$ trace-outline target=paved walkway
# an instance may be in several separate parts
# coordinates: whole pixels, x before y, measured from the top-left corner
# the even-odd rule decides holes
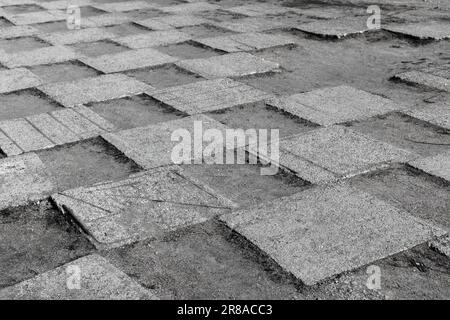
[[[450,298],[450,62],[450,5],[444,1],[409,0],[372,2],[363,0],[327,1],[320,5],[306,1],[84,0],[57,1],[35,0],[0,0],[0,299],[174,299],[191,298],[214,299],[355,299]],[[249,141],[224,142],[212,159],[202,159],[195,147],[209,148],[202,133],[226,137],[230,129],[279,130],[279,158],[267,157]],[[174,163],[173,152],[179,145],[173,135],[188,137],[195,149],[185,154],[183,164]],[[220,158],[246,154],[241,164],[211,162]]]

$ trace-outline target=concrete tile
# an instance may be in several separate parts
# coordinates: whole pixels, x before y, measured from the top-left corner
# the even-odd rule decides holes
[[[0,149],[4,155],[8,156],[12,156],[20,154],[24,152],[9,138],[2,132],[0,130]]]
[[[216,79],[218,80],[201,81],[190,84],[163,89],[152,94],[153,97],[162,102],[179,110],[189,114],[195,114],[217,110],[248,103],[260,101],[269,98],[269,95],[252,87],[240,83],[229,79]]]
[[[291,169],[302,178],[311,182],[323,182],[327,180],[335,180],[336,177],[341,178],[348,177],[376,169],[394,162],[405,162],[413,158],[413,155],[407,151],[395,147],[389,144],[375,140],[347,128],[336,126],[331,127],[316,129],[303,134],[281,140],[280,143],[280,162],[281,166]],[[302,169],[297,172],[298,168]]]
[[[294,27],[295,29],[312,34],[319,36],[325,37],[336,38],[341,38],[349,36],[363,33],[369,30],[367,23],[367,18],[361,18],[347,17],[345,18],[334,19],[328,20],[319,20],[309,23],[302,24]]]
[[[252,4],[233,7],[224,10],[251,17],[255,17],[267,15],[275,15],[284,14],[290,12],[294,12],[297,10],[294,8],[289,8],[270,4],[263,3],[259,4]]]
[[[39,35],[40,38],[54,45],[68,45],[77,43],[82,42],[91,42],[113,38],[115,37],[115,34],[109,32],[103,28],[87,28],[85,29],[73,30],[43,34]]]
[[[54,1],[50,1],[40,2],[39,5],[44,8],[48,10],[67,10],[67,9],[69,5],[83,7],[81,6],[86,6],[96,2],[92,1],[94,0],[58,0]]]
[[[195,41],[210,47],[227,52],[231,52],[248,51],[259,50],[276,47],[292,45],[296,45],[297,41],[292,37],[280,35],[258,33],[248,33],[201,39],[195,39]]]
[[[279,65],[278,63],[272,62],[247,53],[239,52],[237,53],[232,53],[224,55],[211,57],[206,59],[199,59],[185,60],[175,63],[180,67],[209,79],[228,77],[238,77],[265,73],[270,72],[278,71]]]
[[[438,177],[450,182],[450,152],[446,152],[441,154],[429,157],[421,158],[415,160],[408,163],[411,166],[427,173]]]
[[[43,65],[28,67],[28,69],[42,80],[42,82],[46,84],[51,83],[71,81],[79,79],[94,77],[100,75],[100,72],[84,64],[77,60],[68,61],[60,63]]]
[[[51,46],[49,47],[41,48],[33,50],[20,52],[13,54],[8,54],[3,51],[0,51],[0,63],[10,68],[14,68],[24,66],[32,66],[36,65],[57,63],[76,59],[77,55],[74,51],[66,47],[62,46]]]
[[[408,83],[409,84],[418,85],[438,90],[450,92],[450,79],[445,78],[421,71],[410,71],[401,73],[394,76],[393,79]]]
[[[204,115],[196,115],[177,120],[169,121],[144,127],[140,127],[102,135],[104,139],[113,145],[129,158],[145,169],[150,169],[162,166],[173,164],[172,155],[173,149],[179,143],[170,139],[175,130],[184,129],[188,131],[193,137],[194,131],[194,122],[200,122],[203,130],[214,129],[221,130],[225,135],[226,126]],[[197,156],[192,153],[190,158],[193,159]]]
[[[155,5],[145,1],[124,1],[122,2],[116,2],[101,4],[97,4],[93,5],[93,7],[109,12],[123,12],[135,10],[153,8],[157,7]]]
[[[392,32],[404,35],[423,40],[431,39],[436,40],[450,39],[450,24],[447,22],[426,22],[416,23],[409,23],[398,25],[391,25],[383,26],[383,29]]]
[[[79,137],[77,140],[86,139],[94,137],[100,135],[106,131],[100,127],[90,120],[74,110],[70,109],[64,109],[62,110],[58,110],[51,113],[52,117],[65,126]],[[107,120],[102,120],[105,122]]]
[[[13,157],[4,158],[0,160],[0,210],[13,206],[23,205],[29,201],[37,201],[49,195],[54,191],[54,187],[47,172],[43,164],[36,154],[32,153]]]
[[[105,75],[97,77],[78,80],[70,82],[49,84],[41,87],[39,89],[58,102],[67,107],[72,107],[76,105],[92,102],[108,100],[142,93],[153,89],[152,87],[127,76],[118,74],[112,75]]]
[[[220,219],[274,260],[285,270],[307,285],[312,285],[329,278],[389,256],[446,234],[445,232],[421,220],[412,217],[407,213],[361,191],[341,185],[335,185],[315,188],[287,197],[222,216]]]
[[[10,92],[37,86],[42,84],[42,80],[34,74],[28,70],[23,68],[14,69],[1,71],[0,72],[0,93]]]
[[[36,150],[50,148],[54,146],[52,142],[43,135],[27,121],[24,119],[16,119],[14,120],[8,120],[0,122],[0,128],[10,139],[14,141],[16,145],[20,147],[24,152],[34,151]]]
[[[450,103],[441,103],[439,104],[434,104],[418,109],[410,110],[402,112],[414,118],[427,122],[445,129],[450,130]]]
[[[142,48],[162,46],[170,44],[183,42],[187,41],[191,39],[190,35],[174,30],[169,30],[165,31],[156,31],[140,34],[123,37],[115,38],[114,41],[133,49],[138,49]]]
[[[104,73],[110,73],[155,66],[172,63],[178,60],[178,59],[165,54],[153,49],[147,48],[144,49],[132,50],[124,52],[105,55],[97,57],[89,57],[78,59],[82,62]]]
[[[194,3],[191,3],[175,5],[173,6],[161,7],[160,10],[164,12],[176,14],[191,14],[200,12],[205,11],[216,10],[222,8],[218,5],[212,4],[205,2],[198,2]]]
[[[281,22],[265,19],[261,17],[250,17],[248,18],[226,21],[216,23],[214,24],[221,27],[235,32],[244,33],[260,32],[275,29],[285,28],[289,26]]]
[[[0,300],[96,300],[156,300],[157,298],[151,291],[144,288],[121,271],[115,267],[102,257],[96,254],[92,254],[76,260],[50,271],[46,272],[35,277],[0,291]],[[74,289],[69,287],[68,275],[76,275],[79,271],[80,279],[80,289]]]
[[[25,25],[55,21],[66,20],[66,12],[59,10],[50,10],[46,11],[42,11],[26,13],[14,15],[8,15],[8,19],[16,25]]]
[[[39,30],[32,26],[25,25],[23,26],[13,26],[4,28],[0,28],[0,39],[14,38],[32,36],[38,33],[40,31]]]
[[[93,243],[99,248],[105,248],[116,247],[128,243],[147,238],[159,237],[165,232],[203,222],[219,214],[227,213],[232,203],[185,177],[177,169],[165,168],[136,174],[123,181],[101,184],[88,188],[79,188],[63,192],[52,196],[59,208],[71,214],[81,223],[92,239]]]
[[[75,133],[71,131],[64,125],[47,113],[42,113],[44,114],[35,115],[27,117],[27,120],[36,128],[57,145],[60,144],[70,143],[79,140],[79,137]]]
[[[137,21],[135,22],[138,24],[153,30],[165,30],[190,26],[200,25],[208,22],[208,20],[198,17],[192,15],[188,15],[184,13],[181,15],[172,15],[164,17],[157,18],[153,18]]]
[[[104,14],[96,16],[88,17],[84,19],[81,20],[81,26],[83,27],[92,28],[118,25],[129,22],[133,19],[121,13],[106,13],[108,14]]]
[[[318,124],[325,126],[354,120],[358,120],[399,110],[404,107],[388,99],[351,87],[343,85],[341,86],[315,90],[306,93],[298,94],[289,97],[273,99],[267,103],[279,108],[299,117]]]

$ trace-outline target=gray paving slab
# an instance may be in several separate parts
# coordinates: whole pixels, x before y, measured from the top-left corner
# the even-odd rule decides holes
[[[153,30],[167,30],[171,29],[204,24],[209,22],[208,20],[198,17],[192,15],[184,14],[178,15],[173,15],[156,18],[152,18],[138,21],[136,23],[145,27],[149,28]]]
[[[241,83],[228,79],[215,79],[217,80],[202,81],[194,83],[160,90],[152,93],[153,97],[171,106],[188,114],[195,114],[228,108],[233,106],[260,101],[271,97],[266,93]]]
[[[218,5],[212,4],[205,2],[197,2],[195,3],[189,3],[176,5],[172,6],[163,7],[159,8],[164,12],[176,14],[191,14],[200,12],[205,11],[211,11],[216,10],[222,8]]]
[[[125,130],[112,133],[103,134],[102,137],[113,145],[129,158],[142,167],[146,169],[150,169],[167,165],[176,164],[172,158],[172,153],[174,149],[179,143],[178,141],[172,141],[172,134],[178,130],[187,130],[194,138],[194,124],[201,125],[203,130],[214,129],[218,129],[225,135],[226,126],[204,115],[196,115],[177,120],[169,121],[159,124]],[[193,162],[196,156],[192,151],[190,161]],[[193,152],[195,146],[191,146]],[[208,144],[204,142],[205,147]],[[226,149],[229,146],[225,144]]]
[[[270,20],[266,19],[262,17],[250,17],[236,20],[224,21],[215,23],[214,25],[236,32],[245,33],[260,32],[274,29],[278,29],[290,27],[288,25],[278,21]]]
[[[255,17],[269,15],[277,15],[284,14],[290,12],[296,12],[298,9],[285,7],[270,4],[262,3],[259,4],[252,4],[233,7],[224,9],[224,10],[239,14],[245,15],[251,17]]]
[[[36,201],[44,198],[54,192],[54,186],[44,165],[37,155],[32,152],[27,154],[0,159],[0,211],[9,207],[23,205],[30,201]]]
[[[144,1],[125,1],[121,2],[118,2],[106,3],[91,5],[94,7],[101,10],[109,12],[123,12],[137,10],[153,8],[157,7],[157,6],[148,2]]]
[[[176,63],[179,67],[185,69],[209,79],[229,77],[238,77],[279,71],[280,64],[243,52],[238,52],[202,59],[193,59],[180,61]]]
[[[76,219],[87,231],[94,244],[99,248],[107,248],[119,246],[133,241],[162,236],[166,232],[203,222],[217,215],[228,212],[231,205],[229,201],[185,177],[176,169],[165,168],[150,171],[135,175],[123,181],[100,184],[93,187],[70,190],[52,196],[59,207],[73,215]]]
[[[405,108],[405,107],[389,99],[360,90],[349,86],[344,85],[342,86],[314,90],[306,93],[298,94],[287,97],[271,99],[268,103],[280,109],[307,120],[325,126],[345,122],[365,119],[376,115],[380,115]]]
[[[163,31],[156,31],[116,38],[115,37],[114,41],[121,44],[133,49],[137,49],[144,48],[162,46],[177,43],[184,42],[190,40],[191,36],[185,33],[175,30],[167,30]]]
[[[431,240],[430,246],[432,249],[450,258],[450,236],[448,236],[432,241]]]
[[[14,26],[2,28],[0,30],[0,39],[12,38],[25,37],[34,35],[40,32],[39,31],[39,30],[34,27],[26,25],[22,25],[24,26]]]
[[[80,138],[77,140],[91,138],[99,135],[105,132],[102,128],[97,125],[74,110],[70,109],[63,109],[61,110],[53,111],[51,114],[53,118],[54,118],[69,129],[71,131],[76,134]]]
[[[35,115],[26,118],[32,125],[53,142],[58,145],[74,142],[80,139],[75,133],[71,131],[64,125],[58,121],[53,117],[50,114],[44,113],[43,114]]]
[[[410,110],[402,112],[415,118],[449,130],[450,130],[450,103],[439,103],[438,104],[434,104],[418,109]]]
[[[42,91],[58,102],[67,107],[72,107],[76,105],[92,102],[102,101],[114,99],[126,96],[130,96],[153,90],[152,87],[127,76],[119,74],[115,74],[111,75],[104,75],[92,78],[88,78],[69,82],[48,84],[40,87],[41,92]]]
[[[100,27],[118,25],[126,23],[131,21],[132,19],[128,16],[122,13],[106,13],[108,14],[103,14],[96,16],[87,17],[81,20],[81,26],[84,27],[90,28],[95,27]]]
[[[412,161],[408,163],[411,166],[423,171],[427,173],[438,177],[450,182],[450,152],[446,152],[444,153],[429,157],[421,158]]]
[[[23,150],[18,147],[13,141],[2,132],[0,130],[0,148],[5,155],[10,156],[18,155],[24,152],[23,151]]]
[[[446,232],[411,216],[405,212],[361,191],[340,185],[315,188],[251,208],[222,216],[221,219],[231,228],[250,241],[287,271],[307,285],[312,285],[329,278],[408,249],[444,234]]]
[[[21,118],[19,119],[0,121],[0,130],[10,138],[18,146],[25,152],[49,148],[53,147],[54,145],[49,139],[42,134],[27,121]]]
[[[251,51],[283,46],[297,45],[297,40],[289,36],[253,32],[233,35],[199,39],[195,39],[195,41],[212,48],[228,52]]]
[[[384,26],[382,28],[388,31],[405,35],[420,39],[428,39],[441,40],[450,38],[450,23],[441,21],[442,22],[428,22],[411,23],[399,24],[395,24]]]
[[[332,126],[330,127],[317,129],[306,133],[284,139],[280,141],[280,165],[290,169],[303,178],[311,182],[324,182],[338,178],[344,178],[353,176],[361,173],[366,172],[398,162],[403,163],[415,158],[416,156],[404,150],[395,147],[391,145],[371,138],[347,128],[339,126]],[[299,166],[301,170],[307,166],[311,166],[312,169],[296,171]],[[300,160],[300,165],[296,162]]]
[[[450,79],[445,78],[421,71],[409,71],[407,72],[401,73],[394,76],[393,79],[399,80],[408,83],[427,87],[439,90],[444,91],[450,92]]]
[[[301,31],[324,37],[341,38],[357,34],[360,34],[370,30],[367,24],[367,17],[360,18],[348,17],[344,18],[333,19],[327,20],[318,20],[313,22],[302,24],[295,26],[295,28]]]
[[[0,51],[0,63],[8,67],[9,68],[13,68],[25,66],[31,66],[45,64],[50,64],[62,62],[76,59],[78,55],[72,50],[66,47],[62,46],[51,46],[28,51],[24,51],[17,53],[13,53],[9,54],[4,52],[5,51]]]
[[[69,5],[82,7],[83,6],[87,6],[96,2],[92,0],[57,0],[55,1],[48,1],[42,2],[38,1],[39,6],[40,6],[48,10],[67,10],[67,9]]]
[[[112,54],[103,55],[98,57],[88,57],[80,58],[79,60],[88,65],[104,73],[110,73],[147,67],[152,67],[165,64],[172,63],[179,59],[171,56],[170,56],[150,48],[145,48],[143,49],[133,50]]]
[[[117,36],[113,33],[108,31],[104,28],[85,28],[87,29],[70,30],[58,32],[54,32],[45,34],[40,34],[39,37],[44,40],[54,45],[66,45],[78,43],[83,42],[93,42],[113,38]]]
[[[92,254],[78,259],[32,278],[0,291],[0,300],[154,300],[158,299],[152,291],[145,288],[140,285],[120,270],[111,264],[104,258],[96,254]]]
[[[13,15],[8,15],[7,17],[10,21],[16,25],[25,25],[41,23],[66,20],[67,16],[65,11],[59,10],[50,10],[44,11],[42,11],[25,13]]]
[[[0,93],[4,93],[28,88],[37,86],[42,84],[42,80],[37,76],[30,71],[24,68],[17,68],[15,69],[0,71]]]

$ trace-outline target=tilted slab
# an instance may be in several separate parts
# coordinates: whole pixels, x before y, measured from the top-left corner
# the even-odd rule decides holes
[[[271,153],[259,154],[264,160],[272,162],[290,170],[303,179],[312,183],[322,183],[349,177],[384,167],[394,163],[404,163],[417,157],[409,152],[395,147],[391,145],[371,138],[347,128],[339,126],[331,126],[331,127],[316,129],[306,133],[282,139],[279,144],[280,153],[279,160],[273,158]],[[255,146],[250,145],[247,149],[254,154],[259,153]]]
[[[129,51],[112,54],[103,55],[98,57],[87,57],[79,59],[82,62],[96,69],[105,73],[110,73],[128,70],[161,65],[176,62],[178,59],[165,54],[153,49],[145,48],[146,49],[131,50]]]
[[[37,76],[27,69],[23,68],[14,69],[1,71],[0,72],[0,93],[4,93],[23,89],[37,86],[42,84],[42,80]]]
[[[205,11],[211,11],[216,10],[222,8],[218,5],[212,4],[205,2],[195,2],[197,3],[192,3],[182,4],[159,8],[163,11],[168,13],[179,14],[191,14],[200,12]]]
[[[23,205],[30,201],[35,201],[40,200],[51,194],[55,189],[48,172],[44,165],[37,155],[33,153],[0,159],[0,210],[13,206],[18,206]]]
[[[66,47],[62,46],[51,46],[42,48],[10,54],[0,50],[0,63],[8,67],[9,68],[13,68],[25,66],[31,66],[45,64],[51,64],[56,63],[63,62],[76,59],[78,56],[74,51]]]
[[[388,99],[360,90],[345,85],[336,87],[314,90],[306,93],[298,94],[283,98],[279,98],[268,101],[269,104],[299,117],[324,126],[355,120],[360,120],[398,110],[404,107]]]
[[[123,181],[100,184],[93,187],[70,190],[51,196],[57,205],[64,211],[72,214],[88,233],[91,239],[98,248],[105,248],[114,247],[139,240],[161,236],[165,232],[203,222],[219,214],[226,213],[231,206],[230,202],[213,193],[211,189],[207,189],[185,177],[176,169],[165,168],[160,170],[154,170],[135,175]]]
[[[93,42],[107,39],[116,37],[116,35],[110,32],[103,28],[85,28],[87,29],[72,30],[43,34],[39,35],[40,38],[54,45],[66,45],[78,43],[83,42]]]
[[[445,232],[411,216],[405,212],[363,192],[341,185],[315,188],[254,207],[222,216],[221,220],[264,252],[285,270],[307,285],[313,285],[321,281],[339,274],[371,263],[428,241],[445,234]]]
[[[251,17],[255,17],[267,15],[277,15],[284,14],[290,12],[296,12],[298,9],[285,7],[269,4],[262,3],[260,4],[253,4],[233,7],[225,9],[224,10],[235,13],[245,15]]]
[[[110,3],[96,4],[92,6],[94,7],[101,10],[109,12],[123,12],[137,10],[154,8],[158,6],[155,6],[155,5],[145,1],[125,1],[121,2],[116,2]]]
[[[428,39],[438,40],[449,39],[450,37],[450,23],[441,21],[443,22],[431,22],[409,23],[384,26],[383,25],[383,29],[392,32],[409,36],[414,38],[427,40]]]
[[[127,275],[111,264],[104,258],[96,254],[92,254],[78,259],[15,285],[4,289],[0,291],[0,300],[153,300],[157,299],[153,292],[141,286]]]
[[[175,63],[180,67],[195,73],[199,74],[208,79],[231,77],[238,77],[279,71],[280,66],[278,63],[266,60],[250,54],[248,53],[241,52],[237,53],[234,53],[202,59],[197,59],[185,60]]]
[[[156,18],[152,18],[138,21],[135,22],[138,24],[153,30],[167,30],[171,29],[204,24],[209,22],[211,22],[205,19],[191,15],[184,14],[182,15],[174,15]]]
[[[217,26],[236,32],[244,33],[259,32],[275,29],[279,29],[289,27],[289,26],[281,22],[272,20],[266,19],[262,17],[251,17],[247,18],[235,20],[224,21],[215,23]]]
[[[155,98],[171,106],[188,114],[195,114],[228,108],[233,106],[260,101],[269,98],[271,95],[241,83],[228,79],[218,79],[216,80],[202,81],[194,83],[165,89],[157,91],[151,94]]]
[[[172,141],[172,135],[177,132],[189,133],[192,141],[185,141],[191,149],[191,152],[187,159],[188,163],[193,163],[195,159],[199,158],[203,155],[193,152],[197,150],[202,151],[201,149],[196,149],[194,145],[194,136],[201,137],[203,132],[209,129],[217,129],[225,136],[226,126],[204,115],[196,115],[176,120],[170,121],[154,125],[130,129],[101,135],[103,138],[114,146],[129,158],[142,167],[148,169],[175,164],[172,154],[175,150],[175,147],[180,144],[180,140]],[[205,147],[210,143],[204,142],[199,142],[200,146],[196,141],[196,147],[204,146]],[[224,148],[235,148],[231,143],[224,142]],[[204,131],[195,133],[194,130],[196,126]],[[179,140],[179,135],[174,136]]]
[[[410,84],[419,85],[439,90],[444,91],[450,92],[450,79],[422,71],[410,71],[398,74],[393,77],[394,80],[399,80]]]
[[[40,31],[34,27],[26,25],[22,25],[24,26],[14,26],[2,28],[0,30],[0,39],[14,38],[31,36],[36,34]]]
[[[352,18],[344,18],[325,20],[319,20],[309,23],[301,24],[294,27],[301,31],[316,35],[325,37],[340,38],[357,34],[361,34],[367,31],[371,30],[367,25],[367,17],[359,18]]]
[[[61,10],[49,10],[45,11],[42,11],[25,13],[13,15],[8,15],[6,18],[16,25],[25,25],[43,23],[49,22],[66,20],[67,16],[66,12]]]
[[[187,34],[174,30],[167,30],[165,31],[156,31],[123,37],[115,38],[114,41],[121,44],[133,49],[138,49],[143,48],[154,47],[183,42],[190,40],[191,36]]]
[[[440,104],[434,104],[418,109],[410,110],[408,111],[403,111],[410,116],[423,121],[427,122],[445,129],[450,130],[450,103],[442,103]]]
[[[152,87],[134,79],[120,74],[116,74],[112,75],[104,75],[92,78],[87,78],[68,82],[48,84],[40,87],[39,89],[64,106],[68,107],[72,107],[76,105],[108,100],[119,98],[126,96],[136,95],[153,89]]]
[[[106,13],[108,14],[103,14],[101,15],[83,18],[81,21],[81,26],[90,28],[94,27],[98,27],[118,25],[126,23],[131,21],[132,19],[124,14],[120,13]]]
[[[434,156],[417,159],[408,163],[411,166],[423,171],[427,173],[438,177],[450,182],[450,151]]]
[[[48,10],[67,10],[68,6],[78,6],[80,7],[89,5],[95,3],[93,0],[59,0],[55,1],[39,2],[39,6],[40,6]]]
[[[296,45],[296,40],[292,37],[280,35],[258,33],[248,33],[224,36],[200,39],[195,41],[209,47],[227,52],[251,51],[290,45]]]

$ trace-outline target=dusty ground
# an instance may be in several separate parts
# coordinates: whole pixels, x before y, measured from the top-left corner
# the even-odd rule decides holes
[[[97,253],[138,283],[162,299],[450,299],[450,258],[431,248],[427,240],[393,255],[382,253],[379,259],[339,273],[308,286],[250,240],[215,217],[187,224],[150,236],[110,247],[96,247],[96,236],[71,208],[59,206],[45,194],[37,201],[22,202],[0,211],[0,289],[5,289],[92,253]],[[408,111],[438,105],[449,105],[450,91],[392,80],[393,76],[407,71],[438,67],[450,74],[450,40],[420,39],[383,30],[370,31],[337,39],[308,33],[294,27],[300,24],[351,17],[365,17],[367,6],[375,3],[362,0],[273,1],[211,0],[208,4],[218,4],[221,8],[191,13],[194,17],[208,19],[208,23],[178,27],[177,30],[191,36],[192,40],[152,46],[155,50],[180,60],[201,59],[223,56],[227,53],[194,40],[240,34],[221,26],[220,22],[241,21],[248,16],[227,10],[241,5],[269,3],[285,8],[315,10],[315,14],[297,14],[292,12],[258,15],[262,20],[285,23],[288,27],[263,30],[266,34],[292,37],[296,44],[249,51],[254,56],[279,64],[278,70],[255,75],[233,74],[230,78],[277,97],[285,97],[327,87],[346,85],[389,99]],[[36,152],[54,186],[54,193],[111,181],[120,181],[148,169],[132,156],[133,146],[114,145],[99,135],[189,118],[188,113],[151,97],[155,90],[203,82],[206,77],[171,63],[136,68],[130,67],[113,74],[126,75],[152,88],[118,96],[109,91],[113,81],[97,89],[107,98],[93,98],[81,103],[113,126],[105,128],[92,118],[88,120],[103,129],[96,135],[86,123],[68,128],[81,137],[76,141],[60,143],[48,136],[53,145],[27,149],[21,147],[21,153]],[[135,23],[145,19],[165,17],[176,14],[153,8],[141,8],[125,12],[130,22],[98,27],[115,35],[65,44],[79,56],[58,61],[21,65],[40,79],[40,83],[10,90],[0,86],[0,161],[20,155],[10,154],[2,138],[15,140],[2,125],[3,121],[40,115],[72,107],[64,104],[54,92],[38,86],[99,77],[105,73],[80,61],[86,57],[99,57],[136,51],[118,42],[117,37],[144,35],[153,31]],[[374,196],[416,218],[432,223],[446,232],[450,231],[450,183],[444,174],[429,174],[404,163],[394,163],[343,179],[344,184]],[[316,184],[300,177],[295,168],[286,168],[273,176],[260,176],[261,165],[247,164],[215,165],[203,164],[181,165],[184,176],[234,202],[239,208],[248,208],[315,188]],[[419,158],[448,154],[450,150],[450,129],[406,115],[399,110],[362,119],[336,122],[374,139],[411,152]],[[280,129],[280,138],[310,133],[320,128],[319,124],[275,107],[266,101],[256,101],[202,113],[231,128]],[[378,1],[382,11],[382,23],[436,22],[450,26],[450,4],[446,1],[403,0],[393,4],[389,1]],[[53,46],[38,36],[67,30],[64,20],[29,23],[38,30],[34,35],[14,37],[0,36],[0,54],[16,54]],[[44,0],[31,0],[29,5],[8,6],[0,0],[0,32],[14,25],[11,15],[43,11]],[[105,15],[100,4],[119,3],[112,0],[92,0],[92,4],[81,8],[81,19]],[[133,212],[132,202],[146,201],[134,194],[123,207],[112,195],[109,212]],[[381,288],[370,289],[367,285],[369,264],[381,269]],[[155,146],[153,157],[162,159],[168,153],[158,144],[165,139],[157,134],[157,139],[144,142],[150,147]],[[164,7],[181,4],[185,1],[144,1]],[[0,56],[0,72],[17,69]],[[169,202],[184,202],[183,195],[174,190]],[[102,231],[105,235],[116,230],[107,225]],[[136,139],[147,139],[146,132],[141,132]],[[27,133],[19,130],[18,139]],[[0,174],[9,169],[0,166]],[[448,162],[442,166],[449,172]]]

